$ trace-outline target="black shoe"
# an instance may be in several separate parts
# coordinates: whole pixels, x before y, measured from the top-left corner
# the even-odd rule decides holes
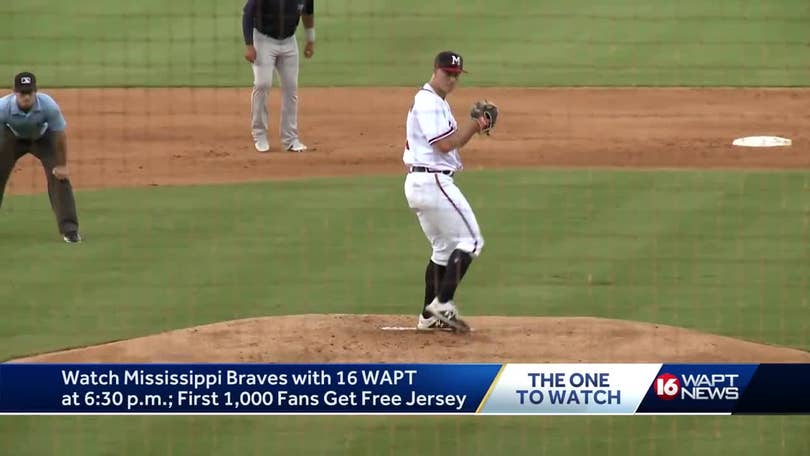
[[[79,243],[83,241],[81,237],[77,231],[72,231],[67,233],[63,234],[63,239],[66,243],[73,244]]]

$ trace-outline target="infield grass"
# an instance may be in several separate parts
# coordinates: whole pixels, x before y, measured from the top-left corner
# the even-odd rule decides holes
[[[235,318],[272,314],[321,312],[416,313],[420,300],[422,273],[430,248],[405,202],[399,178],[354,177],[222,186],[199,186],[78,192],[78,201],[85,244],[73,247],[60,244],[45,195],[10,197],[6,203],[0,248],[16,274],[0,292],[5,318],[0,323],[0,358]],[[475,209],[487,241],[482,258],[474,264],[458,297],[468,314],[591,315],[658,322],[806,349],[810,348],[807,319],[810,269],[810,234],[807,193],[810,180],[804,173],[544,171],[467,172],[457,180]]]
[[[710,454],[759,455],[767,449],[771,454],[798,456],[810,453],[810,441],[806,433],[810,420],[805,417],[695,417],[484,417],[289,417],[266,416],[262,417],[67,417],[15,418],[13,425],[0,426],[0,437],[10,454],[21,455],[79,454],[88,456],[105,455],[232,455],[275,454],[372,456],[381,454],[390,455],[480,455],[503,454],[526,455],[617,455],[648,454],[678,456],[685,453]],[[0,424],[9,423],[10,417],[0,419]]]
[[[416,314],[421,299],[422,273],[429,249],[415,219],[406,207],[400,177],[365,177],[219,186],[175,187],[77,192],[86,243],[73,247],[60,243],[45,195],[12,196],[5,202],[0,247],[12,269],[0,291],[4,319],[0,320],[0,359],[143,335],[165,330],[231,319],[279,314],[346,312]],[[807,192],[810,180],[804,173],[525,171],[468,172],[456,179],[477,212],[487,243],[481,258],[474,263],[456,298],[467,315],[587,315],[665,323],[767,343],[810,349],[807,320],[810,235]],[[433,454],[461,453],[606,454],[648,453],[674,455],[683,449],[758,454],[767,449],[781,455],[801,455],[808,449],[808,418],[718,418],[714,417],[648,418],[348,418],[278,417],[9,418],[0,419],[0,439],[12,454],[203,454],[242,454],[253,451],[314,454],[408,454],[420,447]]]

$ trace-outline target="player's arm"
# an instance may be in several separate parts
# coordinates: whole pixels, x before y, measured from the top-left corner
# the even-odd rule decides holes
[[[412,110],[415,115],[421,131],[428,140],[429,144],[441,152],[446,153],[466,145],[473,136],[483,128],[477,120],[469,119],[460,125],[452,125],[449,120],[439,99],[435,94],[430,94],[426,91],[420,91],[415,98]]]
[[[63,180],[69,178],[69,173],[67,163],[67,140],[65,130],[54,132],[55,150],[56,164],[51,173],[58,179]]]
[[[55,147],[56,165],[62,167],[67,166],[67,141],[66,132],[63,130],[61,131],[54,132],[55,136]]]
[[[455,149],[459,149],[466,145],[474,135],[480,132],[482,127],[478,121],[470,120],[459,126],[457,130],[448,136],[433,143],[433,144],[441,153],[448,153]]]
[[[67,179],[69,175],[67,164],[67,149],[66,122],[58,104],[50,99],[44,101],[46,112],[46,119],[49,131],[54,135],[54,143],[56,164],[52,171],[54,176],[60,179]]]
[[[243,36],[246,47],[245,52],[245,59],[251,63],[254,63],[256,59],[256,51],[253,42],[253,33],[255,16],[256,0],[247,0],[243,9],[242,26]]]
[[[314,54],[315,32],[314,9],[314,0],[307,0],[305,3],[304,11],[302,15],[302,21],[304,25],[306,36],[306,45],[304,55],[306,58],[310,58]]]

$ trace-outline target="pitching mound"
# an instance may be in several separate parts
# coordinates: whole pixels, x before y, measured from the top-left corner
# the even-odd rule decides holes
[[[325,362],[552,362],[556,363],[573,362],[786,362],[809,363],[810,354],[799,350],[765,345],[668,326],[597,318],[473,317],[468,319],[475,331],[463,336],[445,332],[418,332],[414,330],[383,331],[383,327],[414,327],[414,316],[362,315],[301,315],[238,320],[173,331],[135,339],[14,360],[20,362],[302,362],[310,363]]]

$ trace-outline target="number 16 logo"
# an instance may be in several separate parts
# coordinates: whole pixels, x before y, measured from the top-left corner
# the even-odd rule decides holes
[[[681,389],[681,385],[679,379],[675,376],[668,373],[664,373],[656,378],[654,384],[654,391],[657,397],[663,400],[671,400],[676,398]]]

